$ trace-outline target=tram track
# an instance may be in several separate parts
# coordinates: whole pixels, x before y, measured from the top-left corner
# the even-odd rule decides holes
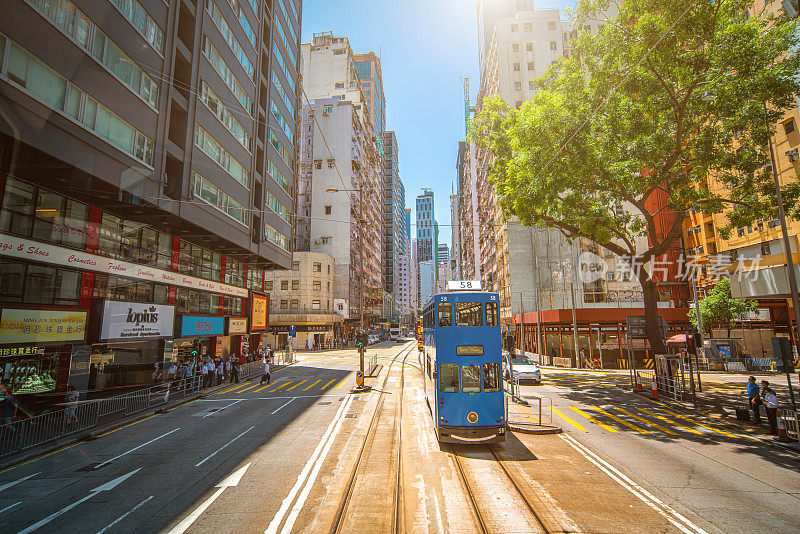
[[[493,532],[493,530],[490,526],[492,522],[481,508],[478,503],[482,502],[479,495],[474,491],[473,486],[470,482],[463,462],[455,448],[452,444],[448,446],[450,454],[454,461],[456,468],[465,491],[469,499],[473,512],[481,533],[486,534]],[[532,517],[538,525],[543,533],[547,534],[551,532],[540,514],[531,503],[519,483],[515,477],[504,464],[491,445],[481,445],[488,451],[490,456],[500,468],[516,494],[523,503]]]
[[[408,356],[415,347],[413,345],[407,348],[402,348],[393,358],[388,368],[379,392],[380,396],[373,412],[365,435],[357,454],[355,463],[335,516],[330,532],[336,534],[343,532],[346,517],[363,464],[368,444],[373,445],[379,420],[379,415],[382,411],[385,402],[387,385],[391,375],[392,367],[402,355],[401,378],[399,396],[399,417],[397,423],[397,442],[398,446],[397,467],[394,496],[392,524],[395,532],[401,532],[402,521],[401,514],[402,490],[402,449],[400,445],[402,437],[402,404],[404,384],[405,362]]]

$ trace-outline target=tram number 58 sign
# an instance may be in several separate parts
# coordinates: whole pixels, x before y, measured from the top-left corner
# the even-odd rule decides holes
[[[449,281],[447,288],[450,291],[478,291],[482,290],[480,281]]]

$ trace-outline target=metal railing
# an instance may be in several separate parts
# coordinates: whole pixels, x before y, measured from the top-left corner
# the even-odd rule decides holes
[[[660,395],[668,396],[677,401],[682,401],[686,393],[685,388],[685,384],[683,377],[672,379],[662,375],[657,374],[653,371],[640,370],[636,371],[639,376],[642,389],[645,394],[651,394],[653,380],[655,380],[657,390]]]
[[[0,458],[14,454],[94,427],[100,424],[108,423],[121,416],[129,416],[203,390],[203,375],[196,375],[188,378],[169,381],[121,395],[101,399],[85,401],[33,417],[16,421],[0,426]],[[263,363],[260,360],[239,365],[239,379],[246,379],[263,372]]]
[[[781,411],[781,417],[785,425],[787,437],[794,440],[800,440],[800,418],[797,411],[785,409]]]

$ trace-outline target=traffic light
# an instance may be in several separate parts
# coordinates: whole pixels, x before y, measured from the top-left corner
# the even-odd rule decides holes
[[[697,353],[697,347],[696,342],[697,336],[695,335],[687,335],[687,352],[692,355],[696,355]]]
[[[360,349],[366,347],[368,343],[368,334],[364,332],[360,332],[356,334],[356,343],[358,348]]]

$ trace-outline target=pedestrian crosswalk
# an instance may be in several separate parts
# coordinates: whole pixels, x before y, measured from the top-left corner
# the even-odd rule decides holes
[[[325,377],[318,379],[311,378],[307,379],[274,380],[269,383],[261,383],[259,378],[244,382],[230,387],[224,388],[216,392],[209,395],[208,397],[237,395],[246,393],[253,394],[262,392],[267,394],[277,392],[285,393],[290,391],[295,394],[304,394],[351,387],[354,385],[352,379],[345,378],[329,378]]]
[[[604,405],[598,406],[584,404],[579,406],[571,405],[552,406],[550,410],[552,415],[553,423],[561,422],[563,427],[583,432],[599,429],[615,435],[626,432],[642,435],[691,436],[716,437],[721,436],[738,439],[743,438],[758,439],[748,434],[737,434],[699,416],[686,416],[660,405],[646,408],[633,405],[619,406]]]

